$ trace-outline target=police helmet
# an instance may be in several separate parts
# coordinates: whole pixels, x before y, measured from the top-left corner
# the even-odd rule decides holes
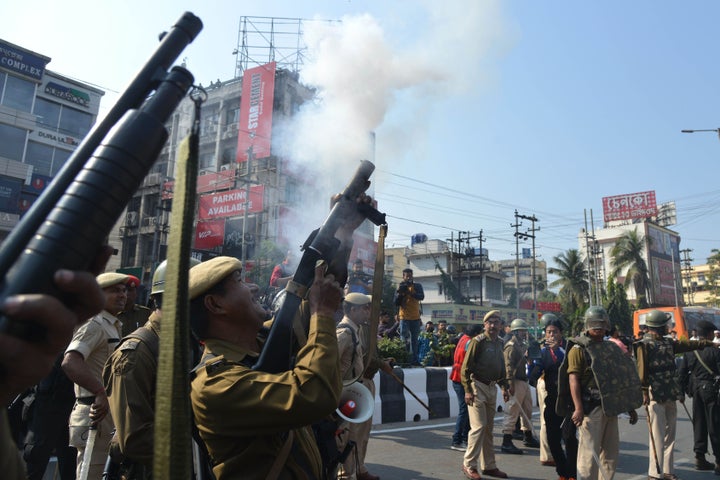
[[[652,310],[646,315],[645,322],[648,327],[661,327],[666,326],[671,316],[669,313],[658,310]]]
[[[165,284],[165,280],[167,264],[167,260],[165,260],[159,264],[154,273],[152,278],[151,295],[160,294],[164,292]],[[201,263],[200,261],[194,258],[190,258],[190,268]]]
[[[551,322],[555,322],[559,321],[558,316],[552,313],[546,313],[541,317],[540,322],[543,327],[545,327]]]
[[[510,328],[511,332],[514,332],[520,330],[528,330],[528,326],[526,322],[523,320],[518,318],[511,321]]]
[[[586,330],[602,328],[606,330],[610,329],[609,317],[606,310],[602,307],[598,306],[591,306],[585,313],[584,318],[585,322],[585,326]]]

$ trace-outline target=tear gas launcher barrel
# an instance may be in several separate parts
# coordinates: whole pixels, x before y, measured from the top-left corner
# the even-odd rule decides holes
[[[160,45],[123,93],[105,118],[92,129],[55,178],[2,245],[0,253],[0,303],[12,295],[27,293],[46,293],[63,300],[53,282],[53,275],[59,269],[86,270],[127,204],[148,173],[168,138],[165,124],[189,90],[194,80],[192,74],[181,66],[167,70],[188,44],[192,42],[202,28],[202,20],[187,11],[170,30],[162,35]],[[44,330],[31,323],[13,321],[0,315],[0,332],[31,340],[44,335]]]
[[[359,211],[369,220],[377,225],[385,224],[385,215],[365,203],[357,203],[357,199],[369,188],[369,179],[375,167],[370,161],[363,160],[320,228],[312,232],[303,246],[303,254],[292,280],[286,288],[286,296],[276,315],[262,351],[253,369],[270,373],[278,373],[292,369],[293,347],[292,324],[304,294],[302,287],[309,288],[314,280],[316,262],[322,260],[330,266],[340,246],[340,241],[334,236],[338,230],[354,212]],[[347,276],[346,272],[333,272],[341,285]],[[346,270],[347,265],[342,265]]]

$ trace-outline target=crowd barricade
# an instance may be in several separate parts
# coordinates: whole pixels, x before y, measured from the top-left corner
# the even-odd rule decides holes
[[[416,422],[430,419],[430,413],[413,395],[429,407],[432,412],[432,418],[449,418],[457,416],[458,410],[457,396],[449,378],[451,367],[404,368],[394,367],[394,374],[412,393],[408,392],[401,383],[391,376],[380,371],[375,375],[374,379],[376,390],[373,417],[373,424],[380,424],[400,422]],[[498,407],[504,407],[501,390],[497,387],[497,398],[496,403]],[[536,390],[531,386],[531,393],[533,397],[533,405],[537,405]]]

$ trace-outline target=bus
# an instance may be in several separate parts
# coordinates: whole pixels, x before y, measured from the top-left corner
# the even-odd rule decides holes
[[[640,309],[634,312],[633,321],[633,328],[635,336],[638,337],[640,326],[645,324],[645,319],[648,313],[653,310],[658,310],[670,313],[671,318],[668,324],[668,331],[676,330],[678,338],[690,338],[690,331],[697,328],[697,323],[701,320],[706,320],[712,323],[720,329],[720,309],[710,307],[686,306],[684,307],[663,307]]]

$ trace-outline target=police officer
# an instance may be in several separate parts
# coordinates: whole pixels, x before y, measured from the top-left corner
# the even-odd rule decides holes
[[[684,398],[677,380],[677,369],[675,361],[675,354],[712,346],[712,342],[704,340],[685,340],[679,341],[666,337],[668,330],[667,325],[671,317],[669,313],[652,309],[645,318],[648,331],[637,344],[635,350],[638,372],[642,384],[643,400],[648,416],[650,425],[649,458],[648,477],[656,479],[677,479],[673,473],[674,465],[673,454],[676,431],[677,409],[676,401]]]
[[[161,308],[164,289],[167,261],[163,261],[155,270],[152,280],[151,296],[155,307],[146,323],[124,338],[105,364],[103,372],[103,380],[108,396],[110,411],[115,422],[116,432],[111,442],[110,452],[115,464],[119,464],[120,472],[127,480],[148,479],[152,477],[154,437],[155,398],[159,344],[159,336],[162,314]],[[191,265],[200,264],[198,260],[191,259]]]
[[[138,295],[138,289],[140,285],[140,280],[136,277],[132,275],[128,275],[128,280],[126,283],[127,297],[126,306],[118,316],[122,323],[122,336],[125,337],[146,323],[152,312],[152,310],[144,306],[135,303]]]
[[[720,349],[710,346],[698,351],[684,355],[680,373],[680,382],[683,389],[693,399],[692,406],[692,417],[694,438],[695,468],[699,470],[714,470],[716,474],[720,474],[720,402],[718,398],[718,388],[715,380],[720,373]],[[706,320],[702,320],[697,323],[698,339],[712,340],[714,336],[715,325]],[[715,458],[715,464],[706,460],[705,455],[708,451],[708,434]]]
[[[97,282],[104,292],[106,299],[103,311],[91,319],[77,330],[65,352],[62,367],[69,379],[75,383],[76,400],[69,420],[70,444],[78,449],[77,464],[78,477],[82,466],[90,424],[97,426],[95,445],[91,454],[88,478],[101,478],[104,468],[110,441],[114,427],[112,418],[109,414],[108,398],[102,380],[102,372],[104,364],[120,340],[121,325],[117,315],[125,307],[127,275],[109,272],[97,276]]]
[[[479,480],[481,476],[478,470],[478,463],[484,475],[500,478],[507,478],[507,474],[497,468],[495,458],[493,440],[494,417],[496,410],[496,384],[501,385],[504,401],[507,402],[513,393],[512,386],[507,380],[503,350],[503,341],[499,336],[502,322],[500,310],[491,310],[484,317],[484,332],[468,342],[466,354],[461,368],[462,380],[470,423],[467,448],[464,456],[462,470],[465,476],[472,480]]]
[[[189,292],[191,300],[191,327],[194,333],[205,345],[203,356],[191,384],[191,402],[199,433],[215,463],[214,472],[218,480],[229,478],[264,479],[274,475],[284,478],[321,478],[322,462],[312,432],[307,426],[327,416],[337,408],[341,388],[334,314],[340,305],[342,290],[332,275],[324,276],[323,266],[316,267],[314,283],[309,290],[310,323],[307,342],[297,353],[294,368],[275,374],[251,369],[261,350],[257,337],[266,317],[265,309],[257,300],[257,285],[243,283],[241,275],[242,262],[232,257],[217,257],[192,268],[189,275]]]
[[[598,479],[598,469],[602,469],[602,478],[610,480],[614,477],[619,451],[618,414],[627,411],[630,416],[630,424],[636,424],[638,417],[635,410],[642,402],[640,383],[634,363],[613,343],[603,339],[610,327],[608,314],[603,307],[591,306],[585,313],[585,332],[567,343],[569,351],[560,369],[558,380],[558,402],[555,409],[560,417],[571,413],[571,419],[580,432],[577,463],[578,480]]]
[[[501,448],[502,453],[523,454],[522,450],[514,446],[512,441],[515,425],[519,417],[524,438],[524,445],[533,448],[539,448],[539,442],[534,437],[532,424],[529,420],[532,416],[532,396],[529,386],[527,373],[528,325],[523,319],[515,319],[510,323],[511,338],[504,344],[503,353],[507,379],[507,383],[513,387],[514,394],[506,404],[503,429],[503,441]]]

